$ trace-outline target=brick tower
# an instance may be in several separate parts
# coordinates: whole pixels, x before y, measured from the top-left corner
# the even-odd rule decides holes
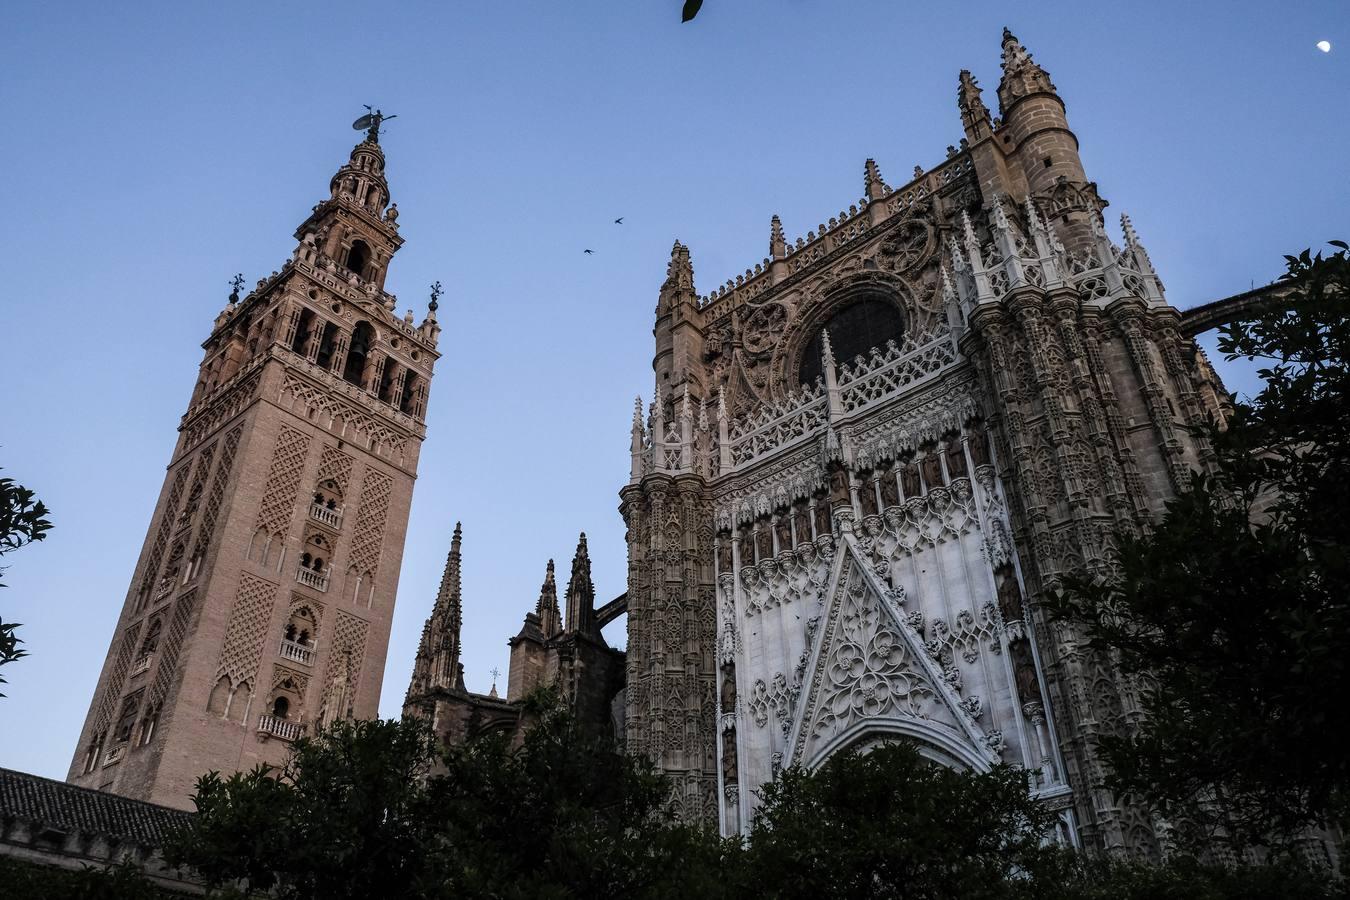
[[[1087,179],[1059,92],[1020,42],[1005,31],[995,119],[969,71],[960,73],[956,104],[964,135],[941,162],[892,189],[872,159],[863,164],[863,196],[791,244],[773,216],[766,258],[706,296],[696,294],[689,249],[676,241],[655,311],[654,403],[633,417],[631,481],[620,492],[629,541],[626,738],[672,778],[680,811],[736,834],[750,826],[760,787],[787,765],[815,767],[837,752],[903,736],[937,764],[979,771],[1002,761],[1034,771],[1030,791],[1060,815],[1062,842],[1113,851],[1156,854],[1158,822],[1104,790],[1100,738],[1129,731],[1139,715],[1134,686],[1072,629],[1045,620],[1039,604],[1068,575],[1108,572],[1116,533],[1143,531],[1212,451],[1190,428],[1221,414],[1222,386],[1182,325],[1130,221],[1121,216],[1121,247],[1107,237],[1097,185]]]
[[[239,282],[213,326],[163,486],[70,768],[70,782],[186,809],[197,776],[209,770],[233,771],[284,760],[289,741],[316,725],[339,718],[376,716],[406,528],[439,332],[435,290],[423,323],[395,314],[396,298],[383,290],[389,264],[402,243],[385,176],[377,114],[365,138],[331,180],[330,193],[296,230],[297,247],[284,265],[240,299]]]

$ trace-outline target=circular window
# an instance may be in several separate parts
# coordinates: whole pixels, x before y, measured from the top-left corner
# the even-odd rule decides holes
[[[420,360],[420,351],[414,350],[411,355],[414,361]]]
[[[821,330],[828,330],[831,344],[836,361],[841,364],[852,361],[856,356],[866,356],[873,347],[882,347],[889,340],[900,341],[903,335],[903,318],[895,305],[878,292],[861,295],[853,302],[834,313],[814,335],[804,350],[799,370],[800,384],[811,384],[823,375],[821,356]]]
[[[332,312],[340,314],[342,310],[341,303],[336,302],[331,305]]]
[[[401,345],[401,341],[396,337],[395,337],[390,340],[390,344],[392,348],[397,348]]]
[[[312,289],[308,292],[308,296],[313,300],[317,300],[319,296],[319,293],[317,289]]]

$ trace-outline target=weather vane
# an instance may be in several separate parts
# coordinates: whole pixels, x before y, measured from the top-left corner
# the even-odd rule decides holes
[[[429,305],[429,309],[434,312],[438,309],[438,300],[442,293],[442,286],[438,279],[430,288],[431,292]]]
[[[384,115],[380,109],[374,109],[369,105],[362,104],[369,112],[357,119],[352,126],[354,130],[367,130],[367,138],[374,143],[378,143],[379,132],[382,122],[397,117],[397,115]]]
[[[230,296],[232,301],[237,302],[238,300],[239,292],[244,283],[244,278],[242,273],[237,273],[231,281],[232,292]]]
[[[494,687],[500,673],[498,668],[494,666],[490,671],[491,676],[492,675]]]

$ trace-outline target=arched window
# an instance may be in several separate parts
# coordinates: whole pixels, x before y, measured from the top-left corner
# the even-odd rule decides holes
[[[374,332],[372,327],[367,321],[358,322],[353,331],[349,350],[343,372],[343,378],[350,383],[360,386],[364,386],[364,375],[371,344],[374,340]]]
[[[313,501],[314,505],[330,510],[336,510],[340,507],[343,497],[340,485],[333,479],[326,479],[317,486],[313,495]]]
[[[303,355],[307,352],[311,338],[315,329],[315,314],[310,309],[302,309],[291,346],[292,351]]]
[[[301,565],[315,572],[323,572],[331,553],[330,541],[321,533],[314,532],[306,539],[305,550],[301,557]]]
[[[392,404],[393,400],[391,393],[398,366],[392,359],[386,361],[380,380],[377,392],[377,396],[380,401]]]
[[[828,330],[835,359],[840,364],[851,362],[857,355],[866,357],[871,348],[884,346],[889,339],[899,343],[903,336],[904,325],[900,310],[883,294],[873,291],[859,295],[852,303],[835,312],[824,324],[823,329]],[[819,329],[804,350],[799,369],[799,383],[811,385],[823,375],[821,339]]]
[[[365,242],[358,239],[353,242],[347,254],[346,268],[362,278],[366,277],[366,271],[371,255],[369,247]]]
[[[319,631],[319,619],[308,604],[303,604],[290,611],[290,619],[286,624],[285,639],[301,646],[312,646],[316,635]]]
[[[327,370],[331,364],[338,328],[335,324],[328,322],[323,325],[320,333],[318,353],[316,359],[316,364]]]
[[[271,715],[276,718],[281,719],[287,718],[289,711],[290,704],[288,698],[284,696],[277,696],[273,702]]]
[[[413,413],[414,399],[419,378],[409,370],[405,378],[402,393],[399,403],[399,409],[403,412],[409,414]]]

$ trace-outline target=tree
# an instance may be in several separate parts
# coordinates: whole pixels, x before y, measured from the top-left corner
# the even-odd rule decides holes
[[[737,888],[737,895],[808,900],[835,898],[1001,898],[1075,900],[1258,900],[1280,895],[1307,899],[1341,897],[1345,884],[1287,861],[1280,865],[1227,867],[1202,864],[1184,854],[1158,864],[1091,856],[1046,842],[1057,816],[1028,794],[1026,772],[1004,765],[985,773],[963,772],[932,764],[908,744],[891,744],[863,753],[838,754],[815,772],[791,768],[766,788],[742,858],[722,856],[722,881]]]
[[[208,884],[274,892],[281,898],[572,898],[718,896],[717,869],[722,854],[735,849],[711,832],[678,824],[665,808],[670,789],[648,764],[619,754],[610,740],[591,735],[546,696],[531,702],[527,714],[536,722],[518,743],[498,732],[440,752],[422,723],[412,721],[341,723],[295,743],[289,763],[279,772],[262,768],[224,778],[213,772],[198,780],[194,822],[165,848],[169,863],[194,868]]]
[[[547,694],[533,698],[526,713],[534,721],[517,747],[502,733],[448,749],[444,758],[445,773],[427,786],[432,807],[446,812],[444,839],[438,845],[444,897],[559,898],[649,898],[682,896],[719,897],[727,888],[719,879],[723,857],[737,852],[736,842],[724,842],[712,831],[678,823],[669,810],[670,785],[644,760],[621,754],[609,738],[592,733],[556,706],[556,699]]]
[[[224,778],[213,772],[199,778],[194,798],[198,811],[189,827],[169,841],[164,853],[170,864],[191,866],[211,887],[240,883],[246,890],[276,891],[277,896],[291,898],[357,898],[381,896],[410,896],[425,873],[424,859],[435,834],[436,813],[427,806],[423,781],[432,760],[432,738],[419,723],[390,721],[339,722],[310,738],[297,739],[286,767],[276,772],[264,766]]]
[[[1140,687],[1144,718],[1135,733],[1102,739],[1115,791],[1144,798],[1177,828],[1180,838],[1199,842],[1221,833],[1238,846],[1284,844],[1310,826],[1345,820],[1350,793],[1350,755],[1346,754],[1347,723],[1335,700],[1350,690],[1350,449],[1350,267],[1344,242],[1336,254],[1288,257],[1289,304],[1224,328],[1218,345],[1226,357],[1261,360],[1264,388],[1252,401],[1237,403],[1225,430],[1214,424],[1205,434],[1215,447],[1215,465],[1174,498],[1150,534],[1121,537],[1116,573],[1107,581],[1071,580],[1052,612],[1083,625],[1095,649],[1110,652]]]
[[[0,557],[31,542],[43,540],[51,526],[47,516],[49,511],[42,501],[38,500],[33,491],[7,477],[0,477]],[[15,633],[19,623],[6,623],[0,618],[0,667],[28,655],[17,647],[22,642]],[[0,685],[5,683],[4,677],[0,675]],[[1,574],[5,567],[0,567]]]
[[[1026,773],[1004,765],[986,773],[966,773],[931,763],[908,744],[896,743],[876,748],[865,754],[850,752],[834,756],[815,773],[792,767],[764,789],[746,851],[744,880],[760,895],[782,898],[825,898],[1034,897],[1042,885],[1057,882],[1065,867],[1061,854],[1044,841],[1057,816],[1029,795]]]

